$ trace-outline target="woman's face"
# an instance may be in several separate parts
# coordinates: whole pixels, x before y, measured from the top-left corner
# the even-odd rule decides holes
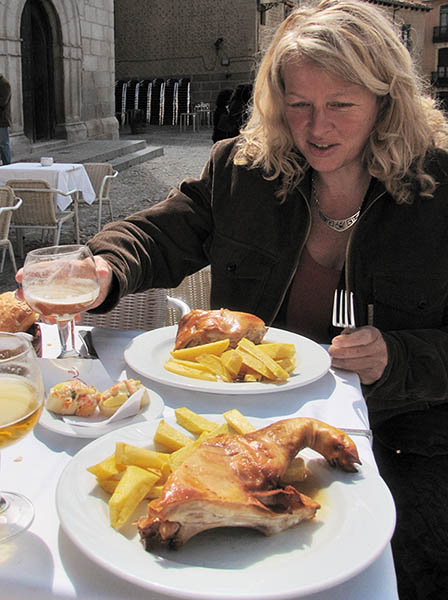
[[[369,136],[374,126],[378,110],[377,97],[364,87],[346,81],[325,71],[314,62],[306,60],[298,64],[287,64],[283,72],[285,84],[285,116],[297,148],[304,156],[312,168],[322,173],[347,174],[354,166],[357,170],[361,164],[361,156]]]

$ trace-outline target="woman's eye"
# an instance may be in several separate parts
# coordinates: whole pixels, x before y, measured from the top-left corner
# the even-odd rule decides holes
[[[349,108],[355,105],[352,104],[354,103],[342,102],[335,102],[330,105],[330,106],[334,108]]]
[[[289,106],[293,108],[305,108],[310,106],[309,103],[303,102],[293,102],[295,103],[290,103]]]

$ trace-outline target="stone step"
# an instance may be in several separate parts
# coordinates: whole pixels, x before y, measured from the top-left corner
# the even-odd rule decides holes
[[[163,155],[164,153],[163,147],[151,146],[147,146],[146,148],[138,150],[134,152],[123,155],[110,161],[114,169],[121,171],[137,164],[140,164],[146,161]]]
[[[91,140],[69,144],[65,141],[56,140],[39,144],[34,144],[30,152],[25,156],[14,156],[12,161],[38,162],[41,156],[52,156],[55,162],[69,163],[103,162],[111,162],[115,168],[122,170],[130,166],[146,161],[163,154],[163,146],[148,146],[145,140],[122,140]]]

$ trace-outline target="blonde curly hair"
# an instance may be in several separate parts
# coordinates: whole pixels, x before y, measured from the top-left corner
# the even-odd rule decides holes
[[[258,69],[249,120],[241,132],[242,138],[234,160],[236,164],[246,165],[250,168],[262,168],[268,180],[282,176],[282,186],[279,195],[283,196],[301,180],[309,166],[296,148],[285,118],[283,68],[289,61],[312,60],[322,68],[350,82],[363,86],[379,97],[380,103],[376,124],[365,147],[363,159],[370,174],[380,180],[398,203],[410,203],[416,190],[421,196],[430,197],[435,190],[436,181],[424,171],[424,160],[429,150],[446,147],[448,139],[448,124],[443,113],[425,90],[425,86],[417,74],[409,52],[402,43],[399,35],[382,11],[365,2],[354,0],[323,0],[314,6],[307,6],[294,10],[278,29]]]

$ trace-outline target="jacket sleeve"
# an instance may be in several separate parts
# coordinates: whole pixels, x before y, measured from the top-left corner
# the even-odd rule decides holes
[[[390,413],[395,413],[423,409],[439,403],[448,401],[448,326],[438,329],[427,329],[396,331],[383,333],[387,346],[389,358],[387,367],[380,380],[369,386],[363,386],[363,390],[370,412],[375,417],[375,413],[381,414],[385,417]]]
[[[188,275],[200,269],[209,262],[204,249],[213,230],[212,209],[212,193],[216,147],[214,147],[210,158],[198,179],[187,179],[169,193],[167,198],[148,209],[135,213],[124,220],[108,224],[87,243],[94,254],[100,255],[111,265],[114,276],[114,285],[110,295],[97,311],[103,312],[112,308],[122,296],[154,287],[175,287]]]

